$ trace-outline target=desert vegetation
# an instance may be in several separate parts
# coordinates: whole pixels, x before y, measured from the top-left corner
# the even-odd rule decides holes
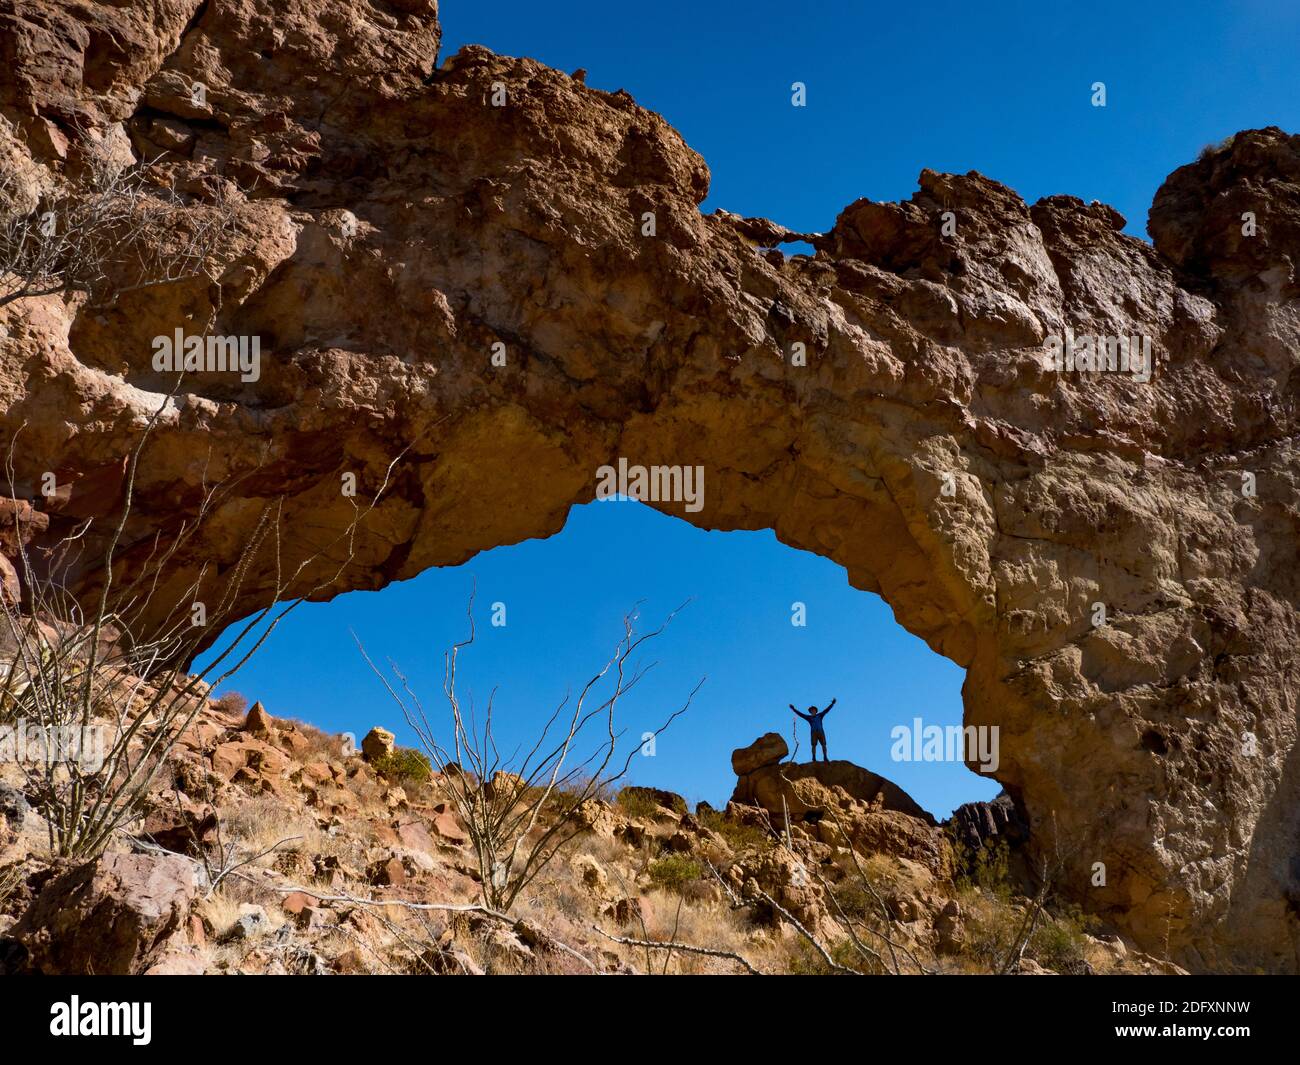
[[[241,714],[226,700],[204,696],[149,780],[143,803],[127,809],[96,855],[62,857],[42,839],[50,807],[19,808],[25,782],[5,785],[5,851],[0,854],[0,932],[7,936],[6,963],[20,970],[320,974],[354,972],[409,974],[610,973],[862,974],[1167,971],[1168,963],[1142,955],[1041,888],[1023,854],[996,839],[967,852],[949,831],[831,790],[834,807],[816,822],[733,802],[721,811],[657,789],[567,777],[552,761],[539,784],[519,775],[482,777],[467,766],[387,742],[393,733],[377,727],[359,752],[302,722],[273,718],[259,702]],[[93,922],[135,913],[140,940],[107,957],[95,936],[59,932],[68,906]],[[169,901],[162,917],[141,918],[133,890],[143,877]],[[489,840],[515,848],[510,878],[483,885],[501,852],[483,853]],[[601,700],[602,732],[607,735],[608,706]],[[792,797],[813,798],[805,786]]]

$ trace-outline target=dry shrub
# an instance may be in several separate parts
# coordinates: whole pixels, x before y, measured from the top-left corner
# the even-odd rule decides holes
[[[248,711],[249,701],[241,692],[231,690],[224,693],[215,701],[215,705],[224,712],[231,715],[243,715]]]

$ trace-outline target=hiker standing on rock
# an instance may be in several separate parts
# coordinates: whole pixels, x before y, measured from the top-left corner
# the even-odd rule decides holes
[[[810,727],[812,750],[812,761],[816,763],[816,750],[819,742],[823,752],[823,761],[828,761],[825,732],[823,727],[822,720],[835,705],[836,700],[834,697],[827,707],[819,712],[817,706],[810,706],[806,714],[799,711],[792,704],[788,704],[793,712],[798,716],[809,722]]]

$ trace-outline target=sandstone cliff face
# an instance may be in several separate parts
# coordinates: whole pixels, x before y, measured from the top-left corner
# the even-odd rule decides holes
[[[883,595],[905,627],[966,668],[966,723],[1001,726],[1000,780],[1028,813],[1035,842],[1070,854],[1064,890],[1194,968],[1296,968],[1300,961],[1300,750],[1296,749],[1297,543],[1296,361],[1300,324],[1294,264],[1300,251],[1300,139],[1272,129],[1249,132],[1168,178],[1150,213],[1154,248],[1124,235],[1114,210],[1058,196],[1030,206],[993,180],[925,171],[910,203],[849,205],[809,258],[760,255],[749,238],[779,240],[779,228],[697,211],[710,180],[706,165],[659,116],[535,63],[469,47],[437,66],[436,5],[419,0],[365,7],[324,0],[159,0],[122,5],[0,0],[0,161],[48,188],[74,170],[87,141],[125,157],[153,158],[199,200],[223,183],[238,202],[238,224],[208,278],[124,293],[108,306],[52,295],[0,307],[0,407],[6,439],[24,423],[13,495],[35,501],[44,471],[70,486],[47,535],[118,505],[122,463],[143,422],[172,384],[152,369],[150,339],[177,329],[261,336],[261,380],[190,376],[147,444],[129,538],[140,550],[194,510],[203,478],[244,478],[182,562],[233,562],[263,499],[280,496],[303,553],[352,518],[338,481],[350,471],[371,491],[405,447],[388,494],[367,522],[356,560],[332,589],[377,587],[500,544],[558,531],[570,506],[593,497],[597,467],[614,460],[706,467],[704,509],[662,508],[708,529],[772,528],[783,542],[836,559],[856,587]],[[1154,379],[1045,370],[1043,342],[1066,330],[1152,338]],[[941,235],[941,212],[954,212],[956,234]],[[1256,213],[1258,233],[1242,235],[1244,211]]]

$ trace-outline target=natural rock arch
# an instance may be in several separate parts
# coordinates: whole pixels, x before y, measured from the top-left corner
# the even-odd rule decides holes
[[[1001,726],[1001,780],[1025,808],[1040,848],[1055,832],[1073,855],[1061,888],[1127,928],[1141,943],[1199,968],[1298,967],[1300,768],[1296,751],[1297,629],[1296,258],[1300,251],[1300,140],[1273,129],[1247,133],[1169,177],[1150,214],[1154,248],[1125,235],[1113,209],[1053,196],[1030,207],[995,181],[926,171],[908,204],[852,203],[808,258],[759,252],[793,235],[766,221],[698,213],[709,171],[660,117],[538,64],[468,47],[436,69],[436,5],[411,2],[337,23],[323,0],[158,3],[160,14],[50,2],[5,17],[15,45],[0,90],[0,151],[8,166],[34,159],[33,181],[77,165],[73,129],[125,156],[156,157],[194,192],[219,179],[242,188],[239,232],[223,249],[217,278],[124,293],[108,308],[50,296],[0,307],[4,430],[26,424],[17,458],[18,494],[36,500],[39,474],[54,467],[71,490],[60,516],[112,513],[127,447],[168,386],[151,367],[151,338],[183,327],[262,337],[262,379],[191,378],[148,443],[129,539],[141,546],[192,511],[202,477],[243,477],[240,494],[189,548],[195,559],[233,560],[261,499],[284,495],[287,525],[311,544],[352,517],[338,480],[348,470],[373,489],[404,447],[389,494],[367,523],[346,587],[377,587],[501,544],[558,531],[571,504],[592,498],[597,467],[614,459],[706,467],[705,508],[684,518],[709,529],[772,528],[782,541],[843,563],[854,586],[882,594],[905,627],[966,668],[966,723]],[[1064,330],[1151,338],[1158,359],[1153,381],[1044,369],[1043,340]],[[1256,213],[1258,234],[1242,236],[1244,211]],[[1105,603],[1109,624],[1093,627],[1093,603]],[[1242,495],[1242,473],[1255,474],[1257,495]]]

